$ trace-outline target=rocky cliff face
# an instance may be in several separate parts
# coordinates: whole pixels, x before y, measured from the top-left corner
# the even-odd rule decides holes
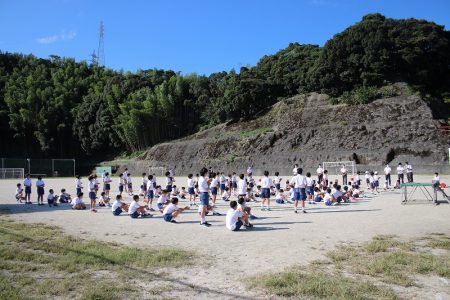
[[[378,100],[366,105],[351,106],[341,105],[330,105],[326,95],[313,93],[308,95],[301,95],[278,102],[266,112],[252,120],[230,124],[223,124],[182,139],[154,146],[128,165],[137,172],[147,171],[149,166],[171,167],[179,174],[194,173],[204,166],[227,172],[234,170],[240,171],[253,164],[256,173],[265,169],[289,174],[294,163],[298,163],[302,166],[315,169],[318,163],[329,161],[351,160],[361,165],[359,169],[377,166],[381,169],[383,164],[388,162],[395,166],[398,162],[410,161],[415,167],[426,166],[440,166],[448,164],[449,135],[438,130],[438,121],[433,119],[431,110],[419,96],[401,96]]]

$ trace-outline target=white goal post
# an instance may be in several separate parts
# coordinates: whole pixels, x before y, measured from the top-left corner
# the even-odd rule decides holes
[[[349,175],[350,174],[355,175],[357,171],[356,166],[354,161],[338,161],[334,162],[323,162],[322,166],[324,170],[328,170],[328,174],[331,175],[341,175],[341,170],[343,164],[347,170]]]
[[[24,168],[0,168],[0,179],[23,179],[24,177]]]
[[[148,170],[148,175],[152,175],[155,174],[157,176],[164,176],[165,174],[165,172],[166,168],[164,167],[149,167]]]

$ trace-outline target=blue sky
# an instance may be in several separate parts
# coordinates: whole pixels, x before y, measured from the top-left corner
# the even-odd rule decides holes
[[[407,1],[391,0],[279,0],[275,1],[261,0],[151,0],[145,1],[85,0],[0,0],[0,51],[29,53],[45,58],[52,54],[67,57],[74,57],[77,61],[90,59],[90,55],[98,45],[98,28],[101,20],[105,26],[105,54],[106,66],[117,70],[134,71],[141,69],[161,68],[190,73],[206,74],[255,64],[264,54],[272,54],[285,47],[291,42],[308,43],[322,45],[335,34],[360,20],[365,14],[378,12],[393,18],[407,18],[411,17],[430,20],[450,28],[450,0]]]

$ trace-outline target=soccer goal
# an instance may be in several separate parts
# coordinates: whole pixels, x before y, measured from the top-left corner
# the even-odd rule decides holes
[[[162,167],[149,167],[148,170],[148,175],[152,175],[155,174],[157,176],[164,176],[166,168]]]
[[[348,174],[350,174],[355,175],[356,173],[356,166],[354,162],[355,161],[339,161],[335,162],[323,162],[323,168],[324,170],[328,170],[328,174],[331,175],[340,175],[342,166],[344,165],[347,170]]]
[[[24,177],[24,168],[0,168],[0,179],[23,179]]]

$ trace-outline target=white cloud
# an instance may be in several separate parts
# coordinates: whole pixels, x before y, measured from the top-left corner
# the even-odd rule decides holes
[[[70,31],[66,33],[64,30],[62,33],[53,35],[36,38],[36,41],[40,44],[50,44],[59,41],[69,40],[73,40],[76,37],[77,33],[76,31]]]

